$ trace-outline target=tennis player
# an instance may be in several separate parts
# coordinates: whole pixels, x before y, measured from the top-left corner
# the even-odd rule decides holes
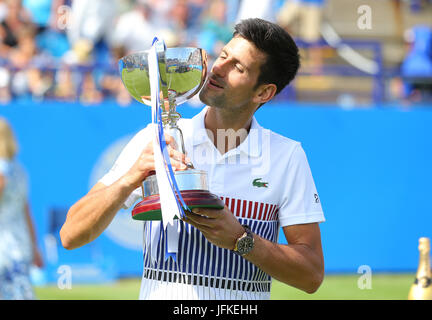
[[[175,259],[164,255],[168,239],[159,221],[144,222],[144,261],[140,299],[269,299],[272,278],[309,293],[316,292],[324,277],[324,266],[319,223],[325,220],[318,195],[304,150],[299,142],[286,138],[260,126],[254,116],[255,111],[282,90],[295,76],[300,65],[298,49],[291,37],[278,25],[259,19],[247,19],[236,25],[232,40],[226,44],[213,66],[199,97],[207,106],[192,119],[180,119],[179,126],[183,132],[187,157],[169,147],[172,166],[176,170],[185,170],[190,159],[197,169],[208,171],[209,191],[219,195],[226,205],[224,210],[196,209],[175,223],[178,233],[178,252]],[[106,229],[119,209],[133,205],[141,196],[140,185],[155,170],[149,125],[134,136],[122,152],[111,170],[81,199],[71,207],[60,233],[63,245],[67,249],[77,248],[94,240]],[[281,226],[288,245],[278,244],[278,232]],[[172,137],[167,136],[167,144],[173,143]]]

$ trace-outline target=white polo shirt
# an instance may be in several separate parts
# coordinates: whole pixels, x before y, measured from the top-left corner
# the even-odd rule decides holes
[[[218,151],[204,126],[207,107],[191,119],[181,119],[178,124],[183,133],[186,152],[191,159],[196,169],[208,172],[209,190],[220,197],[241,223],[249,225],[253,232],[273,242],[277,242],[279,228],[285,226],[325,221],[318,195],[306,156],[300,143],[261,127],[253,116],[250,132],[246,139],[237,147],[222,155]],[[171,258],[165,260],[166,233],[164,233],[160,221],[144,222],[144,268],[140,295],[141,299],[270,299],[271,277],[245,259],[226,249],[220,248],[212,244],[194,227],[182,221],[176,221],[179,234],[179,247],[176,262]],[[100,181],[106,185],[110,185],[124,175],[135,162],[144,148],[151,139],[149,125],[132,139],[122,152],[113,167]],[[150,254],[152,237],[151,231],[155,226],[161,229],[156,253]],[[141,189],[137,188],[125,202],[126,209],[142,198]]]

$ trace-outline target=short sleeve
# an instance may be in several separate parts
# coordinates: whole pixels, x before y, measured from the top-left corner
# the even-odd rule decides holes
[[[122,151],[116,160],[113,166],[99,181],[108,187],[110,185],[122,177],[133,165],[136,162],[143,150],[151,140],[150,125],[148,126],[136,134],[128,143]],[[125,202],[123,206],[126,209],[133,205],[142,195],[141,188],[138,188],[132,192]]]
[[[307,159],[306,154],[299,143],[293,151],[288,166],[286,173],[286,184],[284,190],[282,202],[279,211],[279,219],[281,227],[292,225],[319,222],[324,222],[325,220],[319,197]]]

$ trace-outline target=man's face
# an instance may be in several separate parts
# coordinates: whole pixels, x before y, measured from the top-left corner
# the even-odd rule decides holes
[[[255,88],[260,71],[261,64],[265,62],[266,56],[260,51],[249,41],[241,37],[234,37],[222,50],[211,70],[208,78],[203,88],[200,93],[200,98],[203,103],[213,107],[237,110],[241,108],[248,108],[255,105],[254,98],[257,92]]]

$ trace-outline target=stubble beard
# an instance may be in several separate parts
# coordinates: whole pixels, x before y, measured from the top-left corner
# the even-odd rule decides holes
[[[212,97],[210,93],[209,95],[208,89],[205,87],[200,91],[199,96],[200,100],[205,104],[212,107],[219,108],[224,108],[226,105],[226,98],[224,94],[214,95]]]

